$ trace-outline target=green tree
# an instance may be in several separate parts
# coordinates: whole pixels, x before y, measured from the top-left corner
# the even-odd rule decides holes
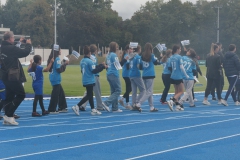
[[[49,4],[45,1],[47,0],[36,0],[36,1],[32,3],[26,7],[21,9],[20,19],[21,17],[22,21],[18,22],[17,27],[20,33],[30,35],[34,46],[39,45],[40,45],[44,47],[49,46],[53,43],[53,27],[54,29],[53,23],[53,19],[51,10]]]

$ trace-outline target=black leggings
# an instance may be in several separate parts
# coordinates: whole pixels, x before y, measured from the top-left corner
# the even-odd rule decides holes
[[[86,97],[85,95],[77,105],[80,107],[82,105],[87,101],[89,101],[89,103],[91,107],[91,109],[94,109],[93,92],[93,86],[87,86],[86,89],[87,92]]]
[[[45,110],[43,102],[43,95],[35,95],[33,103],[33,112],[36,112],[37,104],[38,100],[39,102],[39,104],[43,113]]]
[[[209,93],[210,94],[213,84],[215,84],[215,86],[217,89],[217,96],[218,100],[221,100],[222,99],[221,94],[222,85],[221,87],[221,81],[217,80],[219,79],[214,79],[208,78],[207,81],[207,86],[205,92],[205,97],[208,97]]]
[[[132,90],[131,86],[131,82],[129,77],[123,77],[123,78],[125,81],[126,87],[126,91],[123,96],[125,99],[126,97],[126,103],[130,102],[129,101],[129,95]]]
[[[164,88],[161,99],[162,102],[166,102],[166,98],[167,96],[171,85],[170,80],[171,74],[162,74],[162,80],[165,88]]]

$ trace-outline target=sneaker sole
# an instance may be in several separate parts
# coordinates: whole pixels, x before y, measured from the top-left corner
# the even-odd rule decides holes
[[[110,109],[107,107],[103,105],[103,107],[106,111],[110,112]]]
[[[173,106],[171,106],[171,102],[169,102],[167,101],[168,106],[171,111],[173,111]]]
[[[72,107],[73,112],[77,115],[79,116],[81,114],[79,113]]]

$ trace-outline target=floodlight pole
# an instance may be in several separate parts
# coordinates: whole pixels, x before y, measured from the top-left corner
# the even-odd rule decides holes
[[[57,22],[56,15],[56,0],[55,1],[55,15],[54,28],[54,44],[57,44],[56,36],[57,38],[56,27]]]
[[[217,43],[219,43],[219,9],[223,7],[221,6],[216,6],[214,7],[218,9],[218,13],[217,26]]]

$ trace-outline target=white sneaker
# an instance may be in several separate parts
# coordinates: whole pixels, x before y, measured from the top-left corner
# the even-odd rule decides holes
[[[222,99],[221,102],[221,104],[225,105],[223,106],[228,106],[227,102],[226,101]]]
[[[110,110],[108,106],[103,102],[102,103],[103,107],[106,111],[110,112]]]
[[[92,115],[100,115],[103,114],[99,111],[95,109],[92,109],[91,114]]]
[[[73,106],[72,109],[73,110],[75,114],[79,116],[80,115],[79,110],[79,106],[77,105],[75,106]]]
[[[209,101],[207,100],[203,100],[202,104],[207,105],[211,105]]]
[[[3,118],[5,122],[2,122],[6,124],[4,125],[8,124],[6,125],[13,125],[17,126],[19,123],[15,121],[15,118],[13,117],[9,117],[5,115],[4,114]]]
[[[174,110],[179,111],[184,111],[184,107],[183,109],[180,105],[176,105],[176,109]]]
[[[132,106],[129,104],[128,103],[125,107],[126,109],[131,110],[132,110]]]
[[[221,100],[219,100],[218,103],[218,105],[222,105]]]
[[[172,100],[168,100],[170,101],[167,101],[168,106],[171,111],[173,111],[173,107],[174,103]]]
[[[53,111],[55,112],[49,112],[49,114],[59,114],[59,112],[57,111]]]
[[[123,99],[121,99],[118,101],[120,105],[124,107],[124,103]]]
[[[194,99],[194,102],[198,101],[195,97]]]
[[[239,106],[237,105],[240,105],[240,104],[237,100],[235,103],[235,105]]]
[[[124,112],[120,109],[112,111],[113,113],[117,113]]]
[[[140,103],[136,103],[136,107],[141,107],[141,104]]]

